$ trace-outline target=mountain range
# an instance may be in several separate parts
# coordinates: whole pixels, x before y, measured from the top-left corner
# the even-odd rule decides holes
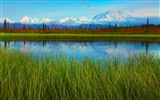
[[[146,19],[149,18],[150,20],[150,24],[160,24],[160,17],[158,16],[156,17],[152,16],[138,17],[133,15],[132,12],[116,11],[106,11],[108,12],[101,13],[94,16],[92,17],[94,18],[90,18],[82,17],[78,18],[68,17],[63,19],[57,20],[50,19],[48,18],[32,18],[28,16],[26,16],[22,17],[19,21],[15,21],[8,18],[3,18],[0,19],[0,23],[3,23],[4,19],[6,19],[8,22],[13,23],[30,24],[42,24],[43,22],[49,25],[55,24],[60,25],[64,25],[69,26],[85,24],[100,24],[104,25],[110,23],[113,25],[115,24],[122,25],[139,25],[146,24]]]

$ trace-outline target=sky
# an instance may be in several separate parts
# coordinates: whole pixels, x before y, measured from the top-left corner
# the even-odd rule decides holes
[[[77,18],[83,16],[88,17],[86,18],[91,18],[97,14],[106,12],[109,10],[131,11],[137,11],[137,12],[137,14],[140,14],[142,12],[138,12],[139,11],[148,9],[148,13],[152,16],[159,16],[159,12],[160,6],[159,8],[160,3],[159,0],[1,0],[0,3],[1,18],[7,17],[8,18],[16,20],[20,19],[24,16],[28,16],[34,18],[48,18],[52,19],[57,20],[68,17],[72,17]]]

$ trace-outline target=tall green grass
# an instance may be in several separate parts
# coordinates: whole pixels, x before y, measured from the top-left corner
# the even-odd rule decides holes
[[[80,99],[85,100],[93,99],[97,100],[102,99],[112,100],[116,99],[121,100],[127,99],[128,100],[134,99],[139,100],[157,100],[160,96],[160,58],[152,54],[147,55],[143,54],[136,55],[131,57],[126,61],[122,59],[111,59],[97,60],[85,58],[80,62],[73,58],[66,58],[61,55],[56,56],[52,58],[53,57],[45,57],[42,59],[35,57],[30,54],[25,54],[18,51],[9,50],[0,48],[0,100],[48,100],[52,99],[59,100],[57,99],[76,100]]]

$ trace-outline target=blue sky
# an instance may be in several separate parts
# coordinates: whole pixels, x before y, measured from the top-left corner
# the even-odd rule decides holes
[[[50,18],[56,20],[61,19],[67,17],[73,17],[77,18],[83,16],[90,18],[91,18],[95,15],[101,13],[103,13],[109,10],[119,10],[123,11],[134,10],[142,9],[151,8],[159,9],[159,0],[2,0],[0,1],[1,5],[0,4],[1,12],[1,18],[6,17],[17,20],[18,19],[22,18],[24,16],[29,16],[33,18]]]

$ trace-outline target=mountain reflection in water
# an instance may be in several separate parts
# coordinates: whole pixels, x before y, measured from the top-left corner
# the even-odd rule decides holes
[[[19,50],[26,53],[32,53],[35,55],[39,56],[48,55],[63,54],[66,56],[70,56],[80,58],[86,57],[93,58],[101,58],[99,59],[114,57],[127,57],[132,54],[143,53],[145,52],[147,55],[149,52],[158,54],[160,57],[160,43],[142,42],[127,42],[113,41],[95,42],[73,42],[47,41],[1,41],[0,44],[2,47],[7,48],[13,48],[17,50]]]

